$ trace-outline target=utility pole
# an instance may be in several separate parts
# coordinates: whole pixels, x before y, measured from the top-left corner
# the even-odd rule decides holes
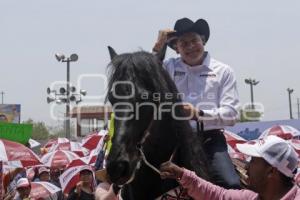
[[[4,94],[5,94],[2,90],[1,92],[2,100],[2,104],[4,104]]]
[[[289,107],[290,115],[290,119],[293,119],[292,110],[291,95],[294,90],[290,88],[287,88],[289,100]]]
[[[245,79],[245,83],[250,85],[250,89],[251,103],[251,109],[253,110],[255,109],[254,104],[254,97],[253,90],[253,86],[257,85],[257,84],[260,82],[255,80],[255,79],[247,78],[249,79]]]
[[[298,119],[300,119],[300,103],[299,98],[297,98],[297,102],[298,114]]]

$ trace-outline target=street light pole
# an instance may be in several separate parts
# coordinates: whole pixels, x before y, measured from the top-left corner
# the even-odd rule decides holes
[[[66,126],[65,130],[66,132],[66,138],[70,139],[70,62],[76,62],[78,59],[78,55],[76,54],[69,55],[71,56],[67,58],[62,54],[55,54],[56,59],[60,62],[66,62],[67,64],[67,75],[66,92],[66,120],[65,118]]]
[[[257,85],[257,84],[260,82],[255,80],[255,79],[247,78],[249,79],[245,79],[245,83],[250,85],[250,89],[251,101],[251,107],[253,111],[255,107],[254,106],[254,97],[253,90],[253,86]]]
[[[66,87],[67,91],[66,110],[66,138],[70,139],[70,58],[66,58],[68,59],[65,61],[67,64],[67,83]]]
[[[292,112],[292,108],[291,97],[291,93],[295,90],[288,88],[287,89],[289,97],[289,107],[290,115],[290,119],[293,119]]]
[[[297,98],[297,102],[298,114],[298,119],[300,119],[300,103],[299,98]]]
[[[2,105],[4,102],[4,94],[6,94],[2,91],[1,90],[2,101]]]
[[[253,95],[254,97],[253,92],[253,84],[250,84],[250,88],[251,100],[251,106],[254,111],[254,99]]]

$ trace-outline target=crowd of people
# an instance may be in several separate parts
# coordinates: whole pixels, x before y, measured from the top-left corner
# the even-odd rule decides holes
[[[10,170],[3,175],[3,200],[25,200],[29,199],[40,200],[84,200],[105,199],[105,194],[101,194],[107,190],[111,186],[106,183],[101,183],[95,179],[95,167],[89,167],[91,166],[85,168],[81,165],[82,170],[79,171],[79,178],[67,192],[63,192],[59,178],[64,173],[64,169],[51,169],[47,167],[43,166],[37,166],[26,170],[25,168],[17,168]],[[54,187],[58,188],[57,192],[49,194],[43,195],[43,191],[35,191],[41,194],[39,198],[35,198],[31,197],[31,190],[34,183],[42,183],[45,182],[50,183],[50,187]],[[97,187],[97,182],[99,184]],[[96,192],[97,188],[99,190]]]
[[[4,200],[11,200],[15,199],[19,200],[28,199],[35,199],[30,197],[32,183],[47,182],[53,184],[52,187],[62,188],[58,177],[62,174],[63,170],[55,169],[51,169],[44,166],[32,168],[34,174],[32,177],[29,173],[31,172],[26,171],[25,168],[18,168],[11,170],[4,174],[3,180],[3,184]],[[93,175],[94,171],[90,170],[84,170],[80,172],[80,179],[78,183],[73,187],[69,194],[63,194],[61,190],[57,192],[50,195],[46,195],[46,197],[40,197],[39,199],[54,199],[58,200],[67,199],[71,200],[82,199],[93,199],[95,189],[93,185],[94,181],[94,177]]]
[[[199,199],[250,199],[257,200],[255,199],[273,200],[278,199],[287,200],[300,198],[300,188],[295,184],[294,179],[297,172],[298,164],[298,155],[291,145],[285,140],[274,135],[270,135],[263,139],[256,140],[243,144],[237,144],[238,151],[252,158],[247,166],[248,184],[248,189],[234,189],[236,188],[227,189],[205,180],[199,177],[193,172],[187,169],[181,167],[169,161],[160,165],[161,179],[175,179],[186,189],[189,196],[196,200]],[[30,176],[24,168],[17,168],[6,173],[3,178],[3,184],[4,200],[29,200],[32,184],[32,182],[48,182],[60,188],[59,176],[63,171],[56,169],[50,169],[44,166],[34,168],[34,176]],[[108,182],[100,182],[95,179],[94,169],[83,168],[79,173],[79,179],[70,190],[69,192],[64,194],[60,191],[39,200],[45,199],[49,200],[53,199],[62,200],[118,200],[120,188]]]

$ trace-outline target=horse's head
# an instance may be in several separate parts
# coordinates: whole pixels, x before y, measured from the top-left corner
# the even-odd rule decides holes
[[[114,124],[114,135],[112,139],[113,144],[107,160],[107,171],[112,182],[121,185],[125,184],[130,179],[134,176],[135,171],[139,165],[140,159],[140,155],[137,147],[145,137],[147,131],[150,127],[154,118],[155,111],[160,102],[160,99],[154,99],[152,94],[158,94],[166,92],[167,88],[170,88],[170,83],[164,81],[168,75],[161,65],[160,59],[152,54],[143,51],[118,55],[110,47],[110,52],[112,60],[109,66],[110,73],[107,98],[113,106],[113,111],[115,115]],[[171,84],[171,87],[176,87]]]

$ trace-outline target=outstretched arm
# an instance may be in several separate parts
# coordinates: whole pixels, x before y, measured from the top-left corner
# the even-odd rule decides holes
[[[221,187],[215,185],[199,177],[193,172],[187,169],[181,168],[171,162],[167,162],[162,164],[160,168],[161,174],[161,178],[165,179],[168,178],[175,179],[181,184],[183,188],[187,189],[187,192],[189,196],[196,200],[204,199],[217,200],[221,199],[226,200],[233,199],[237,200],[252,199],[257,199],[257,194],[249,190],[228,190]]]

